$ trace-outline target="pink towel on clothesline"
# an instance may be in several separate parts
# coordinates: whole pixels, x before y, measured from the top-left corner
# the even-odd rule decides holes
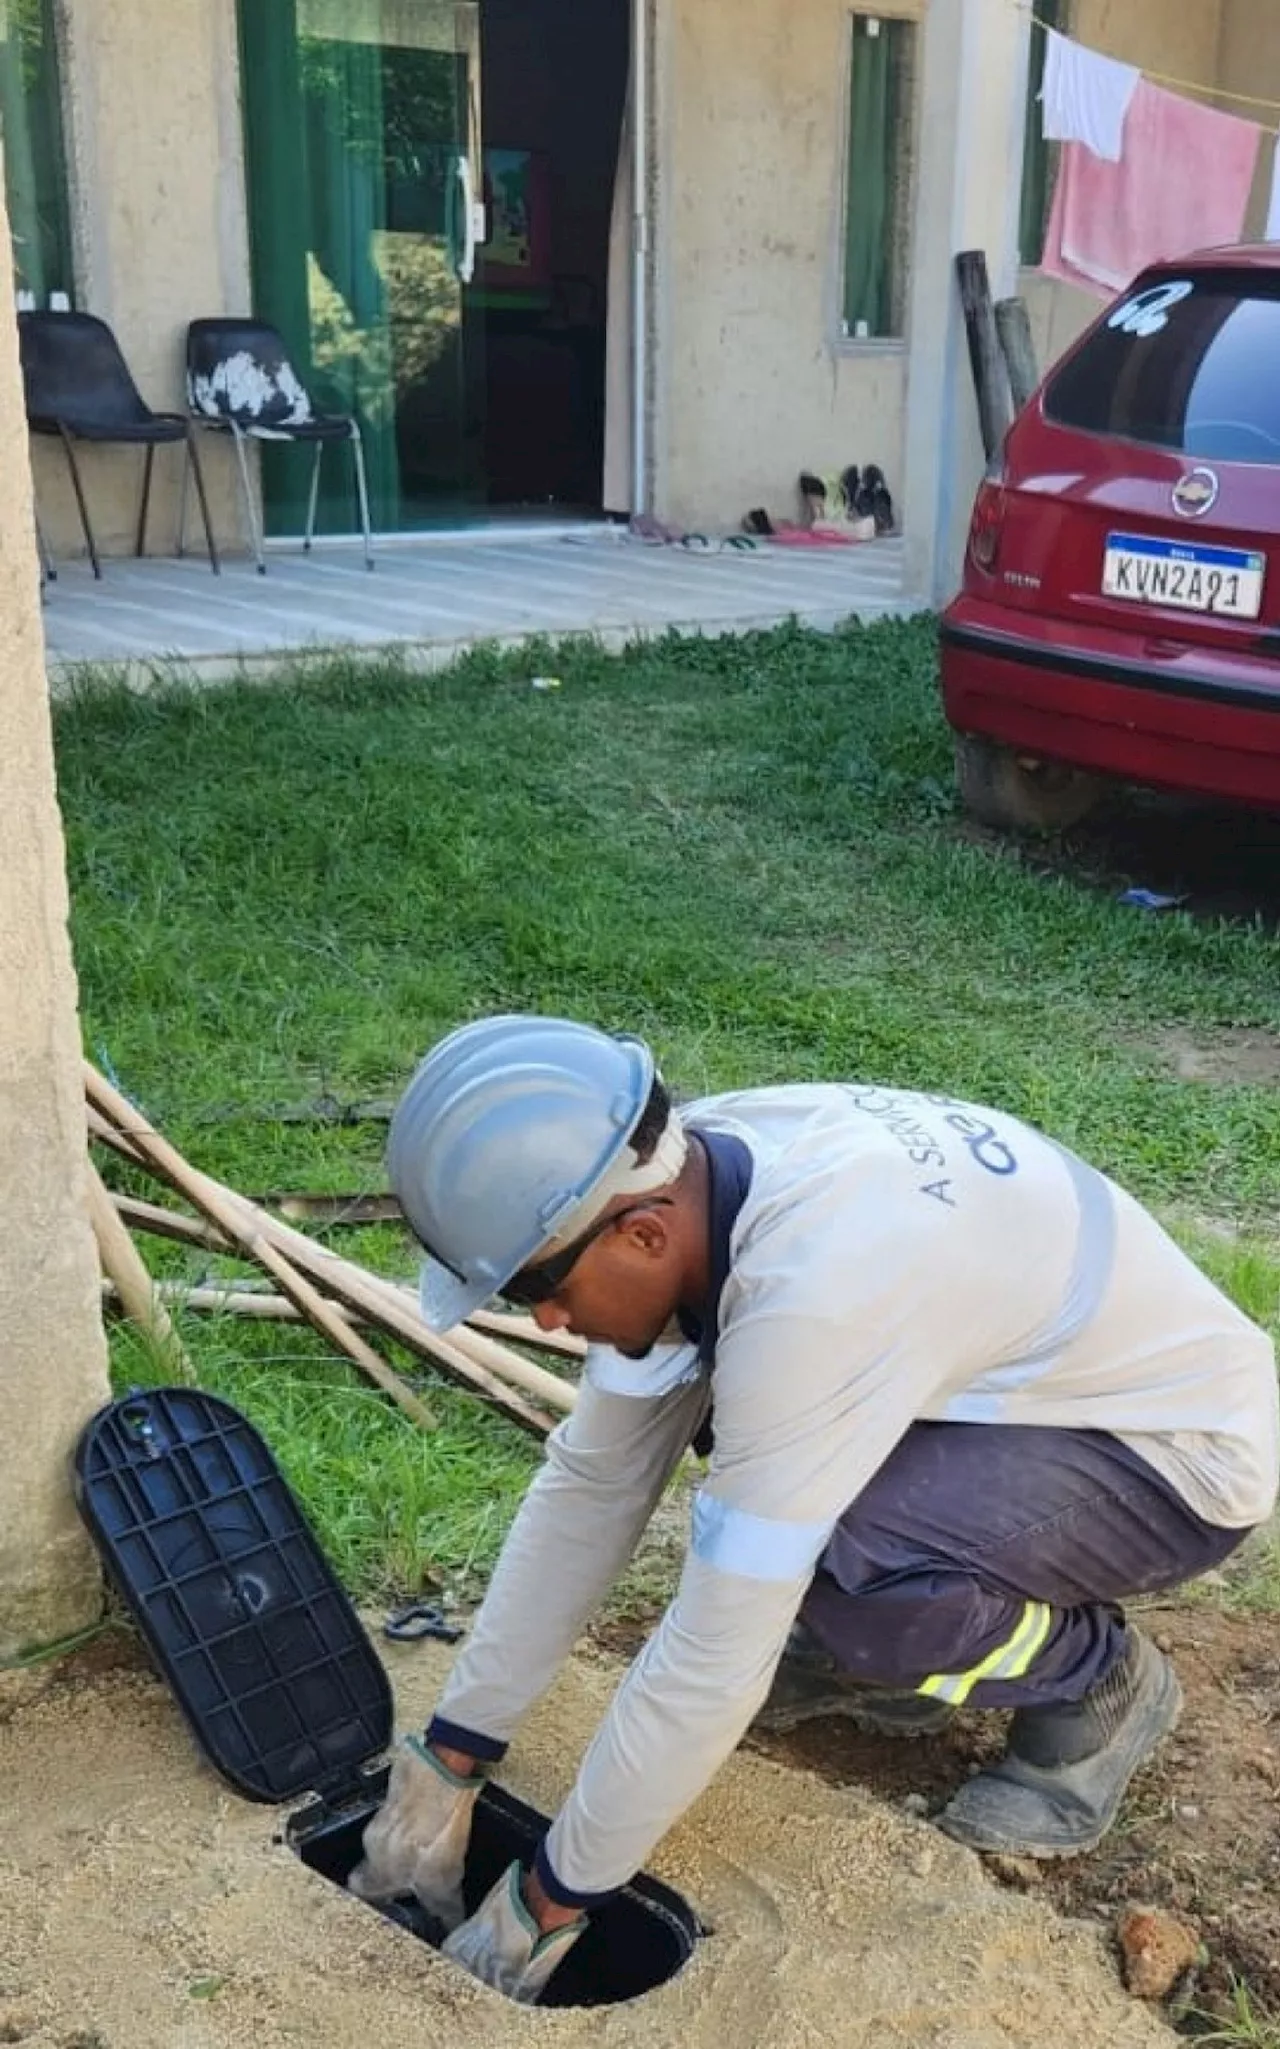
[[[1105,296],[1120,290],[1149,263],[1206,247],[1240,240],[1262,132],[1255,123],[1217,111],[1143,81],[1136,88],[1125,119],[1121,161],[1106,162],[1078,143],[1063,144],[1041,266],[1047,273]]]

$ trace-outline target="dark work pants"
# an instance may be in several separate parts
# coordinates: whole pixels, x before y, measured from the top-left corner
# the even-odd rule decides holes
[[[977,1707],[1006,1708],[1077,1700],[1105,1675],[1124,1650],[1123,1598],[1172,1587],[1221,1563],[1247,1533],[1206,1524],[1138,1454],[1106,1433],[1034,1427],[921,1422],[913,1426],[835,1528],[801,1608],[801,1619],[845,1670],[871,1684],[921,1690]],[[973,1676],[985,1664],[992,1677]]]

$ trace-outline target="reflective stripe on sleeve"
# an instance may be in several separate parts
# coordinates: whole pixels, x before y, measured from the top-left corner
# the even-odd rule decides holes
[[[828,1522],[787,1522],[752,1514],[701,1490],[694,1498],[692,1550],[700,1561],[730,1575],[763,1581],[784,1582],[810,1575],[831,1530]]]
[[[971,1669],[960,1673],[930,1675],[916,1689],[919,1693],[940,1699],[952,1705],[962,1705],[978,1681],[1019,1678],[1025,1675],[1044,1644],[1052,1625],[1053,1611],[1046,1603],[1028,1601],[1011,1636]]]

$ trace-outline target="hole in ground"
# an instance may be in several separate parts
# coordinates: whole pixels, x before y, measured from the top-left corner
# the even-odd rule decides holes
[[[704,1928],[681,1895],[643,1874],[592,1916],[587,1929],[554,1975],[539,2004],[544,2007],[609,2005],[639,1997],[674,1977],[689,1960]],[[476,1805],[464,1881],[464,1904],[470,1914],[514,1860],[528,1866],[548,1826],[546,1818],[505,1790],[487,1785]],[[380,1804],[390,1771],[369,1775],[369,1800],[316,1821],[313,1808],[301,1811],[287,1826],[286,1839],[307,1867],[345,1889],[347,1877],[361,1857],[363,1831]],[[379,1912],[438,1948],[441,1930],[413,1899],[396,1901]]]

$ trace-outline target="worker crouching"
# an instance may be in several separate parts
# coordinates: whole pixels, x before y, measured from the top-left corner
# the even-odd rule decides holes
[[[593,1908],[631,1877],[753,1724],[780,1729],[836,1712],[874,1728],[924,1736],[962,1707],[1013,1710],[1005,1756],[965,1783],[937,1818],[944,1832],[977,1850],[1049,1859],[1092,1849],[1112,1824],[1131,1776],[1176,1723],[1182,1696],[1171,1662],[1126,1619],[1123,1604],[1216,1567],[1272,1509],[1280,1461],[1272,1343],[1201,1273],[1136,1201],[1073,1153],[1012,1117],[945,1096],[850,1082],[745,1090],[674,1109],[644,1044],[557,1019],[505,1016],[462,1027],[429,1053],[396,1109],[387,1155],[392,1184],[428,1256],[421,1289],[427,1320],[444,1330],[495,1294],[591,1344],[581,1390],[517,1516],[485,1601],[424,1736],[406,1738],[352,1887],[373,1900],[412,1890],[451,1927],[446,1952],[513,1999],[535,2001]],[[691,1444],[707,1458],[678,1592],[615,1696],[528,1874],[514,1868],[464,1922],[459,1889],[474,1795],[632,1553],[664,1488]]]

